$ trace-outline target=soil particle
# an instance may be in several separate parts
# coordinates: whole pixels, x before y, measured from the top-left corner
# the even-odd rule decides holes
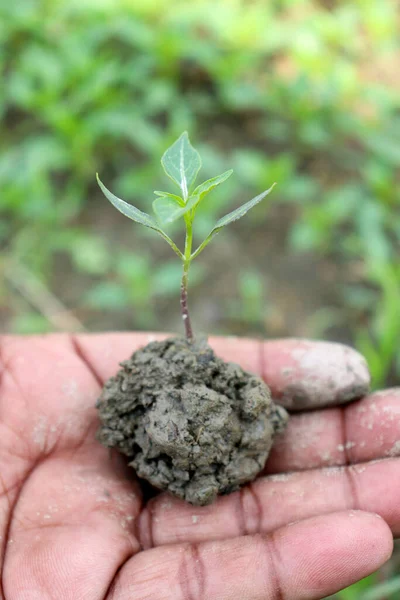
[[[400,439],[393,444],[393,445],[391,449],[387,451],[386,456],[392,457],[396,457],[400,455]]]
[[[121,363],[122,369],[107,381],[97,404],[102,425],[97,437],[106,447],[114,447],[130,458],[130,466],[134,467],[139,476],[146,479],[157,488],[163,489],[195,505],[211,504],[219,494],[228,494],[255,478],[264,466],[276,434],[284,430],[288,416],[283,408],[274,404],[268,388],[262,379],[244,371],[235,363],[227,363],[217,357],[204,339],[189,345],[186,340],[170,338],[162,341],[155,341],[134,353],[130,359]]]

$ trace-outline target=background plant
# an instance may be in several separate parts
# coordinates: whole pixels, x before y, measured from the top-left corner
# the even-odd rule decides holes
[[[399,49],[397,4],[391,0],[280,0],[276,2],[235,0],[182,2],[178,0],[78,0],[16,0],[0,5],[0,66],[3,86],[0,101],[0,316],[3,330],[21,332],[85,327],[89,329],[158,328],[175,331],[179,326],[172,297],[180,276],[178,262],[168,258],[152,235],[126,224],[103,202],[92,175],[98,170],[118,196],[129,198],[140,210],[147,210],[149,190],[159,187],[158,156],[186,128],[198,142],[206,178],[232,167],[236,176],[206,199],[196,219],[197,234],[204,237],[228,206],[239,205],[237,190],[253,195],[276,180],[280,184],[266,202],[208,249],[207,265],[193,264],[192,284],[200,283],[192,306],[196,328],[223,333],[318,336],[354,344],[368,356],[376,386],[398,384],[400,374],[398,345],[400,272],[399,143],[400,122],[398,76]],[[236,279],[225,270],[229,261],[235,264]],[[171,236],[181,237],[172,224]],[[250,285],[242,283],[250,271]]]

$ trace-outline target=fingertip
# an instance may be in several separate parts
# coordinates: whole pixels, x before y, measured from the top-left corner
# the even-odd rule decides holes
[[[389,527],[378,514],[351,510],[337,512],[300,521],[292,526],[284,526],[273,535],[274,547],[278,549],[277,556],[281,557],[281,564],[277,563],[278,575],[289,597],[304,598],[319,598],[336,592],[370,575],[382,566],[391,556],[393,549],[393,540]],[[287,577],[287,573],[299,573],[295,580]],[[295,595],[295,590],[305,590],[305,595]]]
[[[341,540],[339,545],[342,549],[342,567],[345,571],[351,565],[353,572],[359,572],[359,578],[368,576],[382,566],[392,555],[394,542],[392,533],[389,526],[379,514],[360,510],[351,510],[331,515],[331,525],[333,529],[327,528],[327,534],[330,530],[332,535]]]
[[[360,520],[359,524],[365,531],[369,537],[368,545],[374,548],[374,552],[370,554],[372,561],[376,560],[376,564],[373,570],[375,570],[389,560],[393,552],[394,544],[394,539],[390,527],[382,517],[378,513],[353,510],[348,513],[349,520],[356,518]]]
[[[263,376],[272,390],[273,396],[283,406],[293,411],[314,409],[346,403],[351,400],[362,397],[368,393],[370,384],[370,375],[366,361],[361,354],[351,347],[338,343],[291,338],[287,339],[266,341],[262,345]]]

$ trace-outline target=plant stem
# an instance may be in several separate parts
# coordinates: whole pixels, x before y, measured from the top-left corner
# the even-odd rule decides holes
[[[188,306],[188,275],[191,262],[192,242],[193,239],[192,222],[191,214],[185,215],[186,233],[184,258],[183,263],[183,272],[181,286],[181,311],[184,324],[186,337],[189,343],[192,343],[194,339],[190,316]]]

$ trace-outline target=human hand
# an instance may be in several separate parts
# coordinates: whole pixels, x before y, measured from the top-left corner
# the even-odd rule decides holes
[[[392,534],[400,535],[400,388],[379,392],[344,407],[330,408],[293,415],[286,431],[273,449],[265,474],[239,492],[221,498],[211,506],[194,507],[161,492],[144,505],[141,487],[122,456],[109,452],[94,439],[98,424],[95,402],[103,382],[117,370],[119,362],[150,340],[148,334],[102,334],[72,336],[3,337],[0,347],[0,474],[1,598],[9,600],[198,600],[319,599],[369,574],[389,558],[392,550]],[[314,378],[305,378],[292,349],[303,342],[266,342],[219,339],[210,340],[220,357],[239,362],[245,369],[263,373],[276,394],[299,389],[304,402],[308,394],[316,401],[327,383],[340,385],[348,375],[329,361],[332,345],[311,343],[306,349],[307,357],[319,356]]]

